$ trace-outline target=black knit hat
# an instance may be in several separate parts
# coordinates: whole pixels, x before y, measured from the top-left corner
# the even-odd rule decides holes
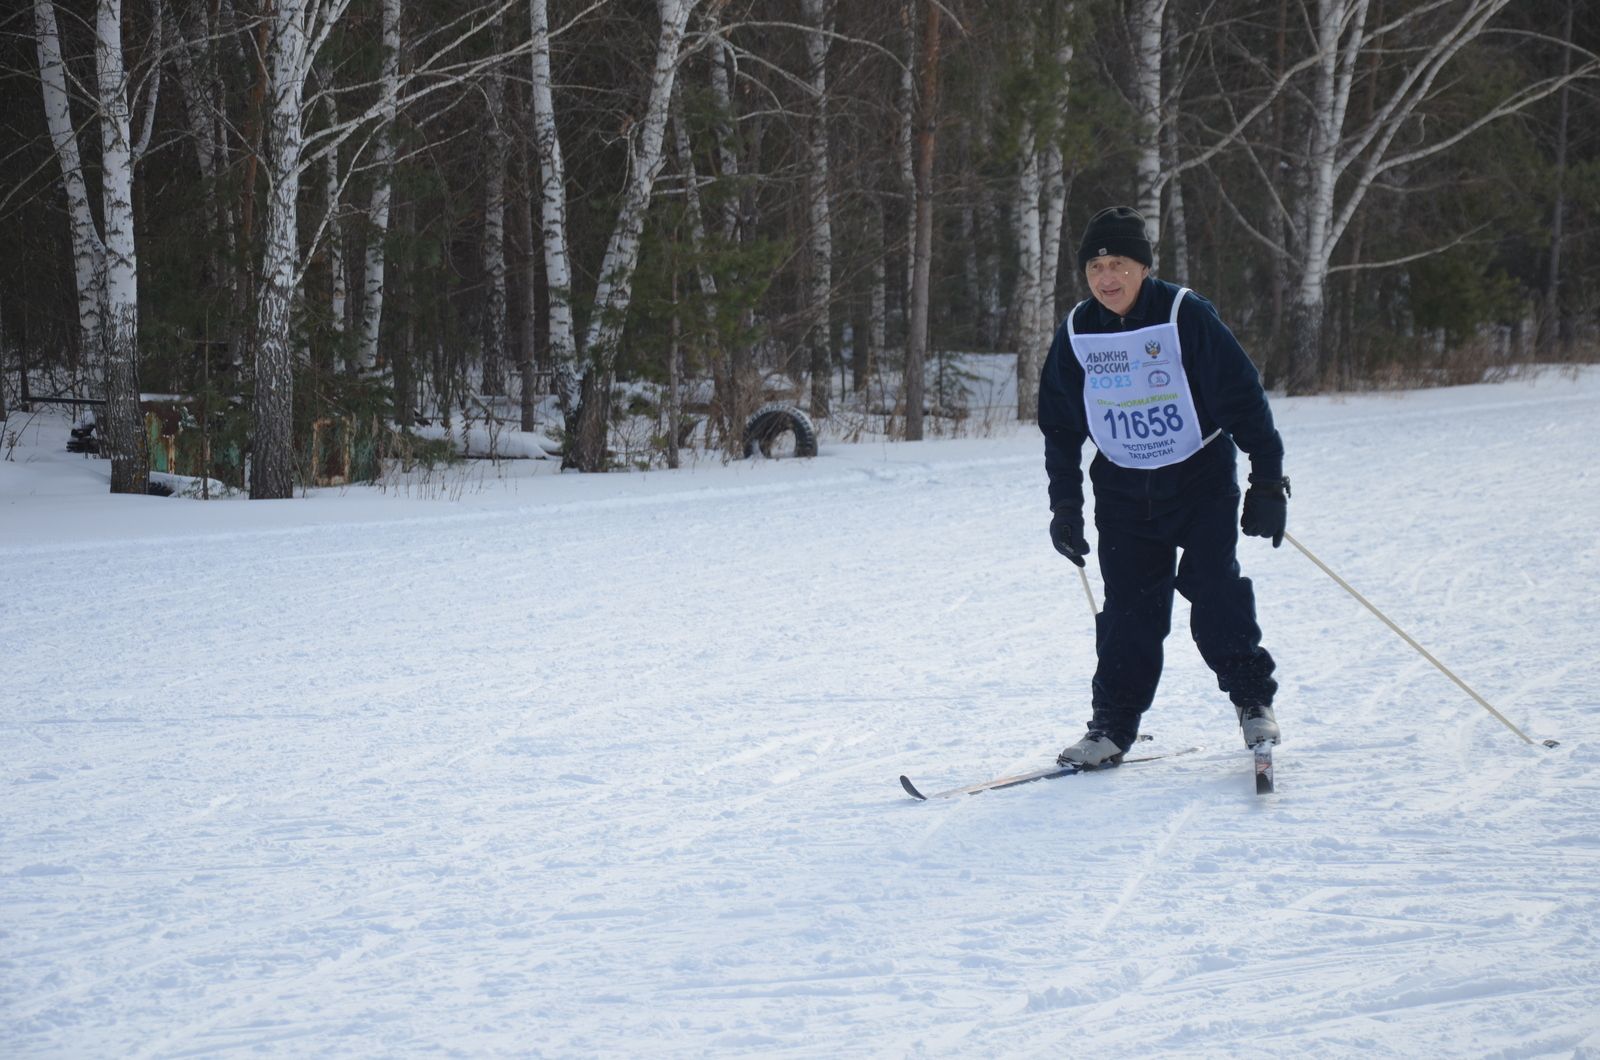
[[[1078,263],[1080,272],[1093,257],[1112,255],[1127,257],[1148,267],[1153,265],[1153,255],[1142,215],[1128,206],[1113,206],[1102,210],[1093,216],[1086,227],[1078,252]]]

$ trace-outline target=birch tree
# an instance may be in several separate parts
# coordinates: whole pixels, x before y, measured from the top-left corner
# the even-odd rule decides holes
[[[34,0],[34,22],[47,124],[67,195],[79,313],[79,329],[88,362],[105,380],[101,440],[111,459],[110,491],[114,493],[146,493],[149,469],[147,446],[139,406],[138,358],[138,265],[133,206],[133,171],[137,156],[148,142],[157,103],[158,76],[153,72],[147,102],[149,113],[140,144],[133,139],[130,77],[124,55],[121,0],[98,0],[95,9],[95,69],[94,94],[100,150],[102,234],[96,230],[72,120],[66,73],[53,0]],[[153,52],[160,53],[161,13],[158,5]]]
[[[917,35],[916,0],[900,0],[899,18],[901,55],[896,138],[896,157],[904,201],[904,236],[905,256],[900,288],[902,314],[906,334],[910,333],[915,269],[914,254],[917,230],[916,204],[918,196],[915,145],[918,100],[916,78],[919,44]]]
[[[866,332],[860,345],[865,353],[853,375],[853,384],[856,391],[865,391],[869,381],[877,372],[884,356],[887,339],[887,277],[885,208],[881,197],[869,207],[867,218],[869,246],[879,248],[872,256],[870,268]]]
[[[46,121],[66,195],[78,308],[79,330],[82,354],[91,364],[100,364],[105,298],[105,248],[95,224],[73,120],[66,68],[62,53],[54,0],[34,0],[35,37]]]
[[[704,31],[709,45],[709,77],[715,114],[713,129],[719,176],[732,184],[738,181],[741,168],[734,132],[735,111],[729,69],[735,62],[734,52],[722,33],[720,20],[722,4],[714,3],[706,7]],[[726,194],[722,199],[719,221],[721,241],[732,246],[740,237],[741,220],[740,197],[735,194]]]
[[[1278,249],[1296,262],[1299,272],[1290,310],[1288,390],[1292,394],[1313,392],[1323,383],[1322,335],[1330,276],[1335,272],[1334,255],[1369,193],[1385,177],[1457,145],[1491,122],[1516,112],[1595,68],[1592,61],[1567,73],[1516,86],[1497,101],[1451,128],[1443,121],[1423,122],[1416,120],[1439,91],[1452,64],[1466,47],[1483,35],[1511,0],[1442,0],[1404,10],[1385,23],[1372,25],[1370,0],[1316,0],[1308,14],[1314,49],[1304,178],[1299,202],[1282,203],[1294,247]],[[1367,60],[1377,53],[1386,59],[1387,84],[1369,119],[1352,120],[1350,103]],[[1355,263],[1346,267],[1376,267],[1399,264],[1435,252],[1428,250],[1389,261]]]
[[[348,353],[344,344],[348,306],[348,281],[346,270],[343,227],[340,217],[342,182],[339,169],[339,156],[337,151],[328,151],[323,161],[323,191],[327,214],[325,242],[329,277],[329,323],[341,352]],[[328,127],[337,127],[339,123],[336,96],[331,92],[324,92],[323,102]],[[325,70],[319,80],[326,85],[329,80]]]
[[[551,59],[552,34],[546,0],[530,0],[530,87],[532,138],[539,165],[540,189],[540,212],[548,301],[548,343],[556,395],[569,437],[576,433],[580,369],[573,308],[572,269],[568,239],[565,162],[557,126],[554,104]]]
[[[304,172],[360,129],[376,121],[380,132],[388,128],[404,103],[477,74],[502,57],[452,64],[459,49],[489,24],[483,18],[466,18],[452,24],[436,48],[407,77],[432,80],[401,99],[400,94],[410,86],[406,79],[388,76],[389,63],[397,64],[399,0],[385,0],[384,25],[388,43],[376,103],[331,128],[318,131],[311,147],[302,119],[307,110],[306,87],[318,57],[349,7],[350,0],[277,0],[262,24],[266,36],[264,77],[267,202],[262,239],[260,286],[256,296],[256,333],[250,494],[255,500],[291,497],[294,483],[293,422],[294,348],[292,338],[292,313],[306,264],[299,245],[299,191]],[[359,357],[365,367],[377,363],[375,338],[381,317],[382,281],[370,262],[363,282],[368,296],[363,305],[363,351]],[[381,211],[387,218],[388,193],[379,196]]]
[[[1130,15],[1133,50],[1137,156],[1137,207],[1144,216],[1156,265],[1159,266],[1161,223],[1161,198],[1164,179],[1162,152],[1163,106],[1162,94],[1163,26],[1168,0],[1132,0]]]
[[[718,176],[726,186],[716,218],[716,233],[723,247],[737,248],[746,236],[742,166],[735,130],[738,116],[731,85],[738,59],[721,25],[722,3],[711,3],[704,8],[702,32],[707,42],[713,118],[711,125]],[[726,450],[731,454],[742,453],[741,429],[759,401],[759,384],[751,351],[742,343],[729,343],[714,361],[715,413],[719,417]],[[747,303],[741,311],[740,328],[747,333],[753,329],[754,309]],[[708,298],[714,297],[714,278],[702,268],[702,287],[711,279],[713,291],[704,291]],[[737,272],[730,279],[735,283],[741,282]]]
[[[1041,272],[1043,255],[1040,204],[1042,184],[1036,131],[1031,121],[1025,121],[1019,137],[1020,169],[1016,186],[1015,219],[1018,248],[1018,270],[1014,300],[1016,320],[1017,364],[1017,414],[1020,421],[1037,418],[1038,379],[1043,359],[1042,348],[1046,343],[1041,325],[1043,296]]]
[[[933,230],[933,195],[932,172],[935,160],[943,8],[940,0],[930,0],[924,24],[917,116],[916,156],[915,236],[913,246],[913,276],[904,383],[906,440],[919,440],[923,437],[925,384],[924,369],[927,355],[929,328],[929,308]]]
[[[710,357],[714,378],[723,386],[732,386],[719,341],[716,313],[718,287],[715,275],[705,262],[707,235],[696,168],[680,100],[675,97],[672,108],[672,126],[674,153],[684,189],[684,212],[693,264],[691,269],[703,300],[705,334],[710,347]],[[730,418],[724,414],[723,430],[731,444],[732,432]],[[678,326],[675,314],[672,325],[675,344]],[[678,357],[674,352],[670,368],[676,369]],[[673,384],[673,401],[677,401],[677,386]],[[676,439],[672,438],[671,445],[676,448]]]
[[[257,308],[250,491],[251,499],[282,499],[292,496],[294,481],[293,432],[293,346],[291,340],[292,309],[299,283],[298,204],[304,137],[301,115],[304,90],[316,54],[347,6],[348,0],[278,0],[269,17],[270,37],[266,57],[269,97],[266,121],[268,197]]]
[[[168,52],[175,70],[189,136],[193,144],[206,221],[212,235],[213,245],[207,268],[212,282],[223,283],[227,271],[225,261],[230,258],[236,236],[220,191],[220,181],[226,167],[227,113],[224,83],[218,69],[217,54],[221,33],[217,18],[206,8],[185,19],[168,7],[166,15],[166,35],[171,44]]]
[[[1183,193],[1183,168],[1180,163],[1180,148],[1177,107],[1178,92],[1173,90],[1160,129],[1162,171],[1167,174],[1167,223],[1163,226],[1172,251],[1170,278],[1181,286],[1189,284],[1189,263],[1187,221]],[[1163,69],[1176,70],[1178,66],[1177,32],[1169,20],[1163,27]]]
[[[808,80],[812,109],[807,147],[809,164],[806,180],[809,233],[809,313],[812,321],[808,333],[811,378],[810,411],[813,416],[827,416],[831,386],[831,321],[833,240],[830,198],[827,60],[830,49],[825,0],[802,0],[804,18],[808,31],[805,36]]]
[[[1562,252],[1566,234],[1568,163],[1570,132],[1570,84],[1563,84],[1559,92],[1555,131],[1556,143],[1553,164],[1555,180],[1554,199],[1551,208],[1551,237],[1546,269],[1545,295],[1541,320],[1541,341],[1547,347],[1565,345],[1570,338],[1570,324],[1562,310],[1561,293],[1563,279],[1562,268]],[[1561,37],[1563,45],[1562,74],[1570,79],[1573,60],[1572,48],[1576,0],[1566,0]]]
[[[1015,302],[1018,356],[1017,371],[1017,416],[1028,422],[1037,417],[1038,382],[1043,360],[1059,317],[1055,299],[1065,211],[1064,162],[1060,140],[1067,113],[1069,83],[1067,70],[1075,49],[1061,24],[1072,14],[1070,5],[1063,11],[1050,13],[1028,36],[1055,42],[1036,81],[1042,95],[1023,106],[1018,144],[1019,168],[1014,209],[1019,250],[1018,275]],[[1025,50],[1024,62],[1034,62]]]
[[[482,252],[485,292],[482,334],[482,394],[493,395],[504,394],[508,335],[506,250],[505,241],[507,136],[503,123],[506,94],[503,68],[497,67],[489,72],[485,86],[484,223]],[[496,54],[505,50],[504,18],[496,18],[493,39]]]
[[[1199,143],[1185,145],[1179,135],[1177,107],[1183,88],[1179,74],[1181,37],[1168,20],[1168,0],[1129,0],[1129,25],[1132,42],[1134,131],[1136,181],[1135,204],[1145,218],[1155,266],[1159,267],[1166,228],[1183,223],[1182,174],[1205,165],[1240,141],[1299,73],[1315,65],[1315,59],[1306,59],[1253,87],[1254,102],[1246,108],[1230,104],[1226,109],[1230,121]],[[1174,233],[1175,275],[1184,276],[1188,270],[1186,233],[1179,227]],[[1167,196],[1168,208],[1163,210],[1163,196]]]
[[[362,314],[357,360],[362,370],[372,370],[377,364],[382,322],[386,263],[386,243],[390,220],[395,152],[393,130],[398,111],[401,42],[400,37],[401,0],[382,0],[381,71],[379,81],[381,104],[380,123],[375,135],[372,166],[375,174],[368,213],[368,226],[364,260]],[[349,0],[332,0],[342,8]],[[329,0],[310,0],[320,4]],[[309,0],[293,0],[303,4]]]
[[[537,171],[537,156],[529,135],[518,137],[518,165],[523,177],[518,186],[518,207],[516,214],[520,226],[524,252],[521,282],[522,300],[520,323],[520,361],[522,377],[520,396],[520,428],[528,433],[537,427],[536,372],[539,366],[539,304],[542,291],[537,217],[538,211],[537,193],[534,175]],[[519,106],[518,125],[525,130],[531,129],[531,103],[524,93],[518,91],[515,95]]]
[[[1070,40],[1063,36],[1057,46],[1055,57],[1055,89],[1051,114],[1054,121],[1041,158],[1041,189],[1043,198],[1041,212],[1040,329],[1047,345],[1061,314],[1056,300],[1059,266],[1064,251],[1063,242],[1066,202],[1065,162],[1062,151],[1061,126],[1066,120],[1070,85],[1068,70],[1074,50]]]
[[[105,313],[104,344],[106,432],[112,458],[111,493],[146,493],[149,474],[149,461],[139,402],[138,363],[138,270],[133,199],[134,144],[127,69],[124,61],[121,0],[98,0],[96,11],[96,60],[101,150],[102,208],[105,256]]]
[[[604,255],[581,350],[577,347],[572,319],[572,273],[566,220],[565,173],[556,121],[550,63],[551,34],[547,0],[530,0],[534,139],[540,156],[546,269],[551,291],[551,346],[563,408],[575,409],[568,419],[568,449],[563,465],[586,471],[603,471],[610,401],[609,384],[631,296],[643,228],[654,185],[665,160],[664,145],[669,106],[688,20],[700,0],[658,0],[659,28],[648,96],[642,115],[629,132],[627,178],[621,202]]]

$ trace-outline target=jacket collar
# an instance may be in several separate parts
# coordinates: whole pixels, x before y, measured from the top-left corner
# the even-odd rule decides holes
[[[1144,325],[1149,316],[1155,292],[1155,281],[1153,276],[1146,276],[1134,303],[1125,316],[1119,316],[1104,307],[1091,293],[1090,301],[1097,316],[1094,318],[1099,326],[1108,329],[1134,330]]]

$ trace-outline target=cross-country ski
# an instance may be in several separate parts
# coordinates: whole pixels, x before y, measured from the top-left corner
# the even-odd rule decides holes
[[[1197,752],[1201,747],[1195,746],[1178,750],[1148,755],[1124,758],[1115,766],[1088,768],[1072,765],[1056,765],[1033,771],[1009,775],[948,790],[927,794],[922,793],[906,775],[901,775],[899,779],[903,789],[914,798],[921,800],[938,799],[997,790],[1043,780],[1059,778],[1084,773],[1100,772],[1126,765],[1151,762]]]
[[[1275,782],[1273,744],[1269,741],[1261,741],[1251,747],[1256,790],[1257,794],[1268,794],[1276,791]]]

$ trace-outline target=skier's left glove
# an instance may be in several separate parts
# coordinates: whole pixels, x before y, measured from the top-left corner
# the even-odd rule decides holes
[[[1273,548],[1281,546],[1286,528],[1287,498],[1291,495],[1289,478],[1260,479],[1251,474],[1249,488],[1244,498],[1240,527],[1245,535],[1272,539]]]

